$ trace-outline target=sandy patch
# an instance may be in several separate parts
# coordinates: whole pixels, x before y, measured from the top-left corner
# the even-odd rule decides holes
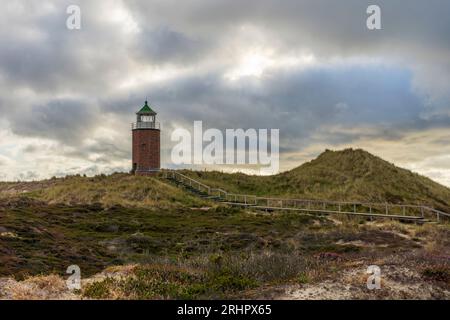
[[[338,300],[361,299],[440,299],[450,299],[450,291],[430,282],[424,281],[417,272],[401,266],[381,266],[381,289],[368,290],[367,285],[368,275],[365,268],[359,268],[346,271],[342,273],[334,280],[328,280],[315,284],[311,284],[287,286],[282,294],[273,297],[274,299],[291,300]]]

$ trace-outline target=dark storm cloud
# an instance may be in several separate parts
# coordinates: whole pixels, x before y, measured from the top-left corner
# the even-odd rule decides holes
[[[378,125],[380,129],[378,135],[388,138],[396,127],[411,127],[416,130],[427,122],[421,119],[420,114],[423,109],[423,99],[411,91],[411,75],[407,70],[388,68],[379,65],[367,66],[356,65],[343,68],[323,68],[272,70],[269,75],[256,80],[251,78],[232,83],[220,77],[220,73],[195,74],[155,86],[148,91],[159,113],[161,118],[191,126],[194,120],[203,120],[205,126],[223,128],[280,128],[283,138],[305,141],[319,129],[337,123],[350,128],[365,125]],[[338,140],[355,138],[350,133],[343,134]]]
[[[35,145],[31,144],[29,145],[27,145],[22,148],[22,152],[30,154],[33,154],[40,151],[40,148]]]
[[[186,1],[168,0],[163,2],[157,1],[134,1],[126,1],[127,6],[133,11],[137,20],[144,24],[170,23],[174,27],[189,33],[204,35],[214,34],[216,39],[223,39],[231,31],[242,25],[256,25],[277,36],[275,43],[284,43],[286,48],[301,44],[316,45],[332,49],[328,54],[363,52],[367,49],[380,48],[380,44],[393,45],[398,42],[398,48],[406,43],[423,45],[425,43],[433,44],[433,48],[439,47],[448,49],[450,45],[449,39],[450,23],[448,16],[450,9],[450,2],[443,0],[413,0],[406,2],[402,0],[380,0],[375,2],[367,0],[349,0],[337,2],[333,0],[286,0],[281,2],[270,0],[231,1],[227,0],[203,1]],[[374,3],[381,6],[384,30],[379,32],[371,32],[366,29],[366,8]]]
[[[95,161],[98,163],[109,163],[116,160],[120,160],[128,158],[131,156],[131,152],[130,148],[122,148],[122,146],[119,146],[112,141],[107,140],[103,139],[99,139],[94,142],[96,143],[69,151],[64,153],[65,156],[83,159],[85,159],[92,155],[98,155]]]
[[[282,51],[311,50],[318,56],[382,55],[393,58],[419,56],[423,58],[422,63],[429,64],[427,58],[440,61],[448,66],[450,23],[447,14],[450,10],[449,1],[411,1],[407,2],[397,0],[376,2],[382,7],[384,31],[370,32],[365,28],[366,10],[371,1],[351,0],[339,2],[321,0],[285,1],[281,2],[268,0],[237,2],[220,0],[216,1],[169,1],[137,1],[123,2],[141,29],[140,33],[128,37],[120,35],[120,26],[105,22],[101,18],[109,13],[110,6],[100,6],[87,1],[74,1],[81,6],[83,15],[83,28],[77,32],[69,32],[65,27],[65,9],[70,1],[56,2],[53,10],[39,16],[39,6],[13,15],[9,21],[6,10],[2,21],[8,21],[8,29],[23,31],[18,36],[13,32],[3,32],[0,38],[0,68],[7,79],[37,90],[50,90],[86,92],[108,92],[118,78],[124,75],[130,57],[153,66],[162,63],[199,63],[204,59],[218,59],[219,65],[231,41],[242,25],[253,25],[263,30],[267,38],[267,43]],[[23,30],[34,30],[36,34],[25,36]]]
[[[5,28],[0,34],[0,73],[9,86],[24,87],[37,93],[49,92],[53,94],[63,93],[92,94],[99,91],[108,91],[115,78],[124,72],[128,65],[124,55],[124,45],[126,40],[116,25],[102,19],[105,8],[100,5],[103,1],[71,1],[66,0],[53,2],[45,1],[38,3],[16,1],[16,6],[11,2],[0,15],[2,21]],[[66,8],[72,4],[79,4],[82,8],[83,28],[75,32],[67,29],[66,24],[67,15]]]
[[[426,111],[444,113],[448,110],[450,73],[450,20],[447,15],[450,10],[450,2],[442,0],[421,1],[382,0],[375,3],[381,7],[383,29],[375,32],[366,29],[366,9],[373,1],[359,0],[337,1],[325,0],[289,0],[281,2],[268,0],[237,2],[227,0],[186,2],[168,0],[161,3],[137,1],[126,2],[137,20],[143,24],[147,21],[154,25],[170,23],[172,28],[183,31],[189,37],[200,37],[214,43],[217,50],[197,50],[197,61],[215,59],[227,63],[228,52],[240,47],[232,42],[240,37],[240,32],[246,34],[241,28],[250,26],[263,32],[263,39],[252,38],[252,33],[242,39],[242,45],[271,46],[278,53],[312,52],[320,59],[339,57],[377,57],[384,61],[390,61],[415,72],[415,85],[426,94],[439,95],[443,97],[433,98],[433,105]],[[167,55],[165,60],[170,61],[172,55]]]
[[[120,34],[121,26],[101,20],[113,6],[102,6],[90,1],[74,1],[82,7],[83,28],[75,33],[65,29],[65,9],[70,1],[55,2],[53,10],[40,14],[38,5],[32,9],[4,11],[1,17],[6,30],[14,32],[2,32],[0,39],[0,67],[4,76],[9,80],[41,90],[55,89],[89,91],[94,88],[106,90],[128,65],[128,58],[133,57],[152,65],[163,63],[199,63],[204,59],[223,59],[223,53],[243,25],[252,25],[263,30],[269,44],[281,51],[312,50],[319,56],[383,55],[394,58],[413,57],[424,58],[421,62],[427,64],[438,61],[450,66],[448,60],[450,41],[450,2],[441,0],[403,2],[399,0],[376,1],[382,7],[383,31],[371,32],[365,28],[366,10],[371,1],[351,0],[338,2],[329,0],[288,0],[283,2],[264,0],[239,2],[221,0],[211,1],[131,1],[123,2],[142,31],[136,35],[126,36]]]
[[[42,105],[32,105],[30,109],[17,111],[12,115],[11,122],[13,123],[12,130],[15,134],[31,137],[38,137],[61,141],[68,145],[77,145],[81,140],[89,135],[96,123],[98,115],[94,106],[82,101],[70,100],[54,100]]]
[[[209,43],[201,39],[190,38],[190,37],[178,31],[172,30],[167,26],[159,26],[153,29],[149,29],[144,26],[144,29],[135,41],[136,56],[140,61],[149,62],[153,64],[165,63],[178,64],[197,62],[197,60],[208,53]]]

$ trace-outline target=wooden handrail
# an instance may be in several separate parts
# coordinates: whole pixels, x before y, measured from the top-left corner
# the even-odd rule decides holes
[[[424,218],[425,211],[434,215],[439,222],[441,217],[450,218],[450,214],[427,206],[406,204],[374,203],[343,201],[336,201],[309,199],[275,198],[276,197],[262,197],[254,195],[229,193],[229,192],[220,188],[212,188],[205,184],[176,171],[170,170],[166,171],[166,178],[170,173],[174,179],[182,182],[183,179],[189,182],[190,187],[198,186],[197,190],[202,191],[201,187],[207,191],[208,195],[217,192],[219,197],[229,201],[231,197],[234,200],[228,203],[249,205],[260,208],[295,210],[316,212],[354,214],[374,216],[414,218]],[[406,215],[406,208],[420,210],[420,216]],[[401,208],[401,214],[392,212],[394,208]],[[363,212],[357,211],[358,207],[368,209],[368,212]],[[351,206],[353,211],[347,211],[342,207]],[[338,206],[338,210],[331,210],[329,206]],[[306,208],[298,207],[299,203],[306,204]],[[267,202],[265,206],[258,205],[260,201]],[[271,202],[277,202],[281,205],[274,207]],[[313,207],[320,204],[321,208]],[[381,214],[376,212],[376,209],[383,213]],[[239,202],[241,199],[244,201]]]

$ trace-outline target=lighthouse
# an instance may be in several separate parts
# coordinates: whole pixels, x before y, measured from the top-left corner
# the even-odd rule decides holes
[[[132,173],[138,175],[150,175],[160,171],[160,124],[156,120],[157,113],[149,106],[147,101],[145,101],[145,105],[136,113],[137,119],[135,123],[132,123]]]

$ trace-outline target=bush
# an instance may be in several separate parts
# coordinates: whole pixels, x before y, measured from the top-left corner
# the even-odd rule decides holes
[[[450,268],[447,266],[435,266],[431,267],[428,267],[423,270],[421,274],[425,278],[429,280],[435,281],[439,281],[443,282],[450,283]]]

